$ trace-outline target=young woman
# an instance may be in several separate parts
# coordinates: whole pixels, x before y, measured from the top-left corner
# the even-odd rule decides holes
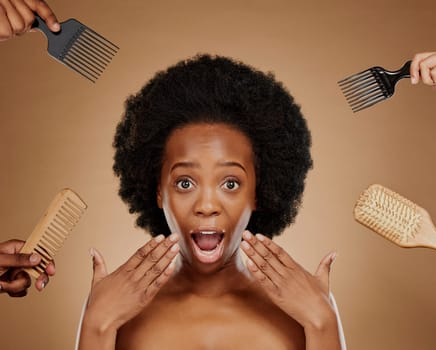
[[[79,345],[80,349],[306,349],[341,349],[340,332],[335,310],[329,298],[329,270],[336,253],[328,253],[313,276],[270,239],[294,221],[302,196],[306,174],[312,165],[310,153],[310,134],[300,110],[284,87],[270,75],[228,58],[203,55],[180,63],[157,75],[137,94],[127,101],[125,114],[117,129],[114,145],[116,151],[114,169],[121,182],[120,194],[132,213],[138,213],[137,225],[148,230],[154,237],[113,273],[107,274],[102,254],[93,249],[94,273],[91,291],[83,319]],[[239,247],[248,255],[247,266],[243,263]]]

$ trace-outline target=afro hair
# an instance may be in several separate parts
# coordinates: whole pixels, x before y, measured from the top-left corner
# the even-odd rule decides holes
[[[125,104],[125,113],[117,127],[113,145],[115,149],[113,170],[120,180],[119,196],[128,204],[130,213],[138,213],[137,225],[148,230],[154,236],[159,234],[170,235],[163,211],[157,205],[156,195],[162,163],[162,158],[167,139],[174,130],[193,123],[223,123],[236,128],[245,134],[251,141],[255,158],[256,184],[256,207],[246,228],[253,232],[260,232],[269,237],[280,234],[285,227],[293,223],[301,203],[307,172],[313,166],[310,153],[311,137],[306,121],[294,99],[283,85],[275,79],[272,73],[263,73],[243,63],[221,56],[200,55],[182,61],[164,71],[159,72],[136,94],[129,97]]]

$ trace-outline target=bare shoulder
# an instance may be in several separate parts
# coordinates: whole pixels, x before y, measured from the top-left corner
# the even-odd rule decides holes
[[[239,347],[253,350],[260,349],[305,349],[304,331],[296,321],[286,315],[266,298],[262,293],[255,290],[245,290],[216,297],[197,296],[189,293],[181,293],[175,288],[166,288],[159,293],[153,302],[136,317],[119,330],[117,340],[117,349],[161,349],[166,348],[189,349],[226,349]]]

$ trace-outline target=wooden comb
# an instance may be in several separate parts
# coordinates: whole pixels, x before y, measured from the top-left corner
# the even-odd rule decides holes
[[[436,231],[430,216],[426,210],[395,192],[379,184],[373,184],[362,192],[354,208],[354,216],[357,221],[385,238],[402,247],[424,247],[436,249]]]
[[[70,189],[63,189],[55,196],[51,203],[22,248],[20,252],[28,254],[37,253],[41,258],[41,262],[37,266],[25,269],[29,274],[36,278],[43,272],[63,245],[64,242],[80,219],[88,207],[85,203],[75,192]]]

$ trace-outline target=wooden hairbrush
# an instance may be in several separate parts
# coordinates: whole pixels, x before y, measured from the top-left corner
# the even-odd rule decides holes
[[[354,217],[360,223],[401,247],[426,247],[436,249],[436,231],[429,214],[426,210],[395,192],[378,184],[373,184],[361,194],[354,208]]]
[[[22,248],[20,252],[28,254],[35,253],[41,257],[41,262],[36,266],[24,270],[36,278],[45,271],[46,267],[53,259],[63,245],[65,241],[84,213],[87,208],[85,203],[75,192],[70,189],[62,189],[54,198]]]

